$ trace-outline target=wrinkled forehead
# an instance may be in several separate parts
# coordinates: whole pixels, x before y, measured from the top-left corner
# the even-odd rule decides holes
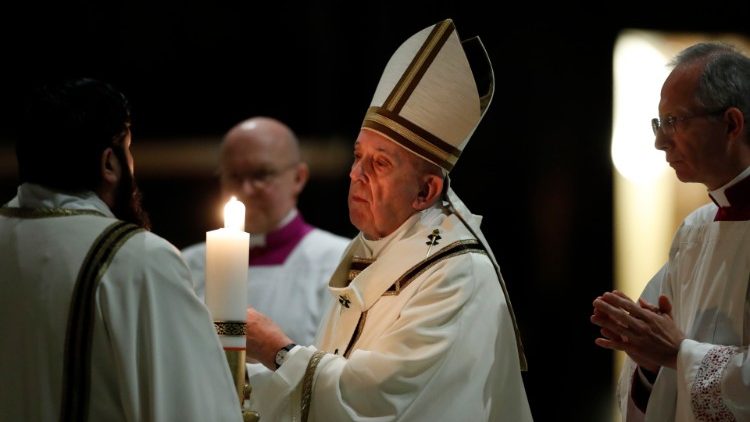
[[[354,144],[355,150],[360,149],[376,150],[386,154],[404,159],[421,158],[398,142],[395,141],[381,132],[364,127],[360,131],[359,135]]]

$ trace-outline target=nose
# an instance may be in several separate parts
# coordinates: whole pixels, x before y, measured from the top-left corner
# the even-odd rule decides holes
[[[352,181],[359,179],[363,177],[365,173],[363,167],[363,159],[355,159],[351,167],[350,171],[349,176]]]
[[[241,192],[246,196],[250,196],[254,193],[256,189],[252,180],[253,179],[247,178],[243,178],[240,185]]]
[[[654,145],[657,150],[665,151],[669,149],[671,140],[669,136],[665,135],[663,130],[657,131],[655,136]]]

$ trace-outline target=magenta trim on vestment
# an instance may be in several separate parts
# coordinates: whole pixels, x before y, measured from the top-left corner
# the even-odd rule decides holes
[[[713,221],[745,221],[750,220],[750,177],[747,177],[726,189],[725,194],[731,206],[727,207],[720,207]]]
[[[273,232],[266,234],[266,244],[261,247],[251,248],[249,254],[249,266],[274,265],[279,265],[283,264],[294,249],[304,237],[314,229],[314,227],[306,223],[299,213],[296,217],[285,226]]]

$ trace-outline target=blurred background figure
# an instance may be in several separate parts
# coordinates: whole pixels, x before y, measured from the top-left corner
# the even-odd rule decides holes
[[[254,117],[239,123],[226,134],[220,149],[219,170],[222,192],[227,197],[234,195],[246,206],[245,231],[250,233],[251,245],[249,261],[248,304],[269,316],[287,332],[292,339],[303,344],[312,342],[328,296],[327,284],[349,240],[307,224],[297,208],[298,197],[304,188],[309,176],[308,165],[301,160],[298,140],[290,128],[275,119],[264,117]],[[205,290],[205,242],[185,248],[182,253],[193,273],[196,293],[203,298]]]

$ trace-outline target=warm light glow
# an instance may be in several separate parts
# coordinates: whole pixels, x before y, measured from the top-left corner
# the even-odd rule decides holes
[[[245,207],[243,203],[237,200],[233,195],[224,207],[224,227],[231,230],[244,231],[245,223]]]
[[[617,171],[628,180],[635,183],[652,183],[664,175],[667,168],[664,153],[655,149],[654,144],[655,138],[650,125],[651,118],[657,117],[661,86],[669,72],[666,65],[669,59],[655,47],[653,37],[637,31],[631,31],[620,36],[615,46],[614,55],[614,68],[613,129],[611,149],[611,157]]]
[[[638,31],[627,31],[621,35],[615,45],[614,56],[613,130],[611,148],[611,157],[616,171],[613,175],[614,193],[614,228],[615,278],[614,287],[633,298],[638,297],[646,283],[666,260],[673,227],[671,220],[672,215],[673,191],[671,187],[673,176],[667,170],[664,153],[655,149],[654,144],[655,137],[650,126],[650,119],[657,117],[661,86],[670,71],[666,65],[670,57],[658,50],[662,41],[657,34]],[[618,351],[615,355],[614,380],[616,386],[624,359],[624,353]],[[621,420],[616,405],[613,411],[613,420]]]

